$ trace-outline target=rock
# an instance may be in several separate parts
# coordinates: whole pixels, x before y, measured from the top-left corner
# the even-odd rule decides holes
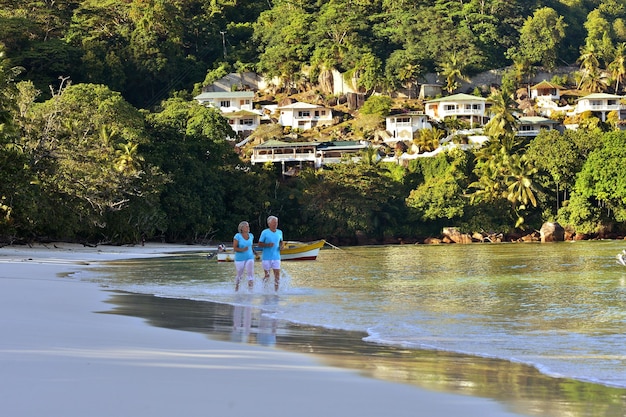
[[[453,227],[446,227],[443,229],[444,241],[446,237],[454,243],[463,244],[468,244],[473,242],[472,237],[468,234],[460,233],[457,228]]]
[[[550,242],[564,241],[565,231],[563,227],[559,223],[553,222],[547,222],[542,225],[540,231],[541,243]]]
[[[472,239],[479,242],[484,242],[485,240],[485,236],[482,234],[478,232],[474,232],[472,235]]]
[[[437,238],[429,237],[424,240],[424,244],[441,244],[442,242],[442,240]]]

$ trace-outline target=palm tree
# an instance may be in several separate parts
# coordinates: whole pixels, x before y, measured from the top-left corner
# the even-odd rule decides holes
[[[579,89],[593,93],[604,92],[607,90],[609,82],[606,75],[599,69],[598,68],[584,72],[579,85]]]
[[[442,75],[446,78],[446,89],[450,94],[460,86],[460,81],[467,81],[468,79],[463,72],[465,68],[465,64],[460,61],[456,52],[453,52],[442,59],[440,66]]]
[[[606,85],[601,81],[602,77],[602,73],[598,53],[594,44],[588,42],[581,50],[581,55],[577,60],[580,64],[581,72],[582,74],[578,86],[579,89],[584,89],[588,91],[595,92],[603,91],[603,83],[605,87]]]
[[[118,149],[116,152],[117,157],[115,161],[115,167],[117,171],[122,172],[129,174],[133,173],[139,170],[139,163],[144,159],[137,154],[138,148],[138,144],[130,142],[125,143],[127,144],[120,144]]]
[[[531,177],[539,171],[533,166],[525,155],[513,154],[508,160],[507,191],[506,199],[515,205],[519,205],[522,210],[530,203],[533,207],[537,207],[537,201],[533,191],[535,187]]]
[[[407,63],[404,67],[400,68],[398,75],[399,81],[407,84],[409,92],[409,99],[411,99],[411,93],[415,84],[417,83],[417,79],[420,75],[422,71],[422,67],[418,64]]]
[[[507,187],[506,196],[507,200],[512,204],[513,210],[517,216],[517,221],[515,227],[520,227],[524,222],[524,218],[519,212],[527,209],[529,202],[533,207],[537,207],[537,202],[534,190],[535,186],[532,180],[532,176],[538,171],[528,160],[525,155],[513,154],[508,160],[508,174],[506,180]]]
[[[618,44],[615,50],[615,55],[613,61],[609,64],[609,68],[611,75],[615,80],[615,93],[618,93],[619,89],[620,83],[626,76],[626,43],[622,42],[623,43]]]
[[[436,149],[440,146],[440,142],[443,137],[445,132],[443,130],[435,128],[430,129],[420,129],[419,134],[413,141],[418,147],[421,152],[428,152],[432,151]]]
[[[513,144],[513,140],[518,122],[512,112],[514,106],[514,102],[511,96],[498,89],[492,93],[488,99],[492,104],[490,110],[491,114],[491,118],[484,127],[484,132],[489,136],[499,141],[510,150]]]

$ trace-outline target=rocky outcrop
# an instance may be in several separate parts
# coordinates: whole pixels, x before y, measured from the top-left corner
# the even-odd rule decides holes
[[[540,231],[541,243],[550,242],[564,241],[565,235],[565,230],[559,223],[553,222],[547,222],[542,225]]]

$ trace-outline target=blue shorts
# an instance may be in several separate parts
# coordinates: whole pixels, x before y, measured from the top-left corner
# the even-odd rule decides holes
[[[280,270],[281,266],[281,260],[263,260],[262,262],[262,266],[265,271],[269,271],[270,269],[279,270]]]

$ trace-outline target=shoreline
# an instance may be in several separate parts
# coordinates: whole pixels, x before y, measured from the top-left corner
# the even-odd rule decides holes
[[[0,343],[0,362],[3,377],[0,392],[0,404],[7,415],[32,416],[75,416],[148,415],[155,416],[212,414],[232,417],[252,413],[264,416],[318,415],[399,416],[485,416],[502,417],[532,415],[532,404],[514,404],[518,412],[510,410],[511,406],[485,397],[455,394],[416,387],[396,377],[394,382],[366,373],[360,366],[345,367],[346,354],[343,358],[283,350],[258,344],[234,342],[226,337],[211,337],[192,329],[179,330],[155,325],[146,317],[115,313],[115,298],[130,295],[107,290],[94,283],[81,281],[71,276],[110,261],[208,251],[206,247],[172,245],[150,245],[134,247],[90,248],[57,243],[57,247],[17,248],[0,248],[0,303],[4,314],[0,320],[3,337]],[[372,370],[382,372],[388,364],[371,362]],[[355,342],[350,340],[345,349],[350,350]],[[302,343],[312,334],[304,332]],[[195,311],[185,304],[183,311]],[[208,312],[215,320],[218,315]]]

